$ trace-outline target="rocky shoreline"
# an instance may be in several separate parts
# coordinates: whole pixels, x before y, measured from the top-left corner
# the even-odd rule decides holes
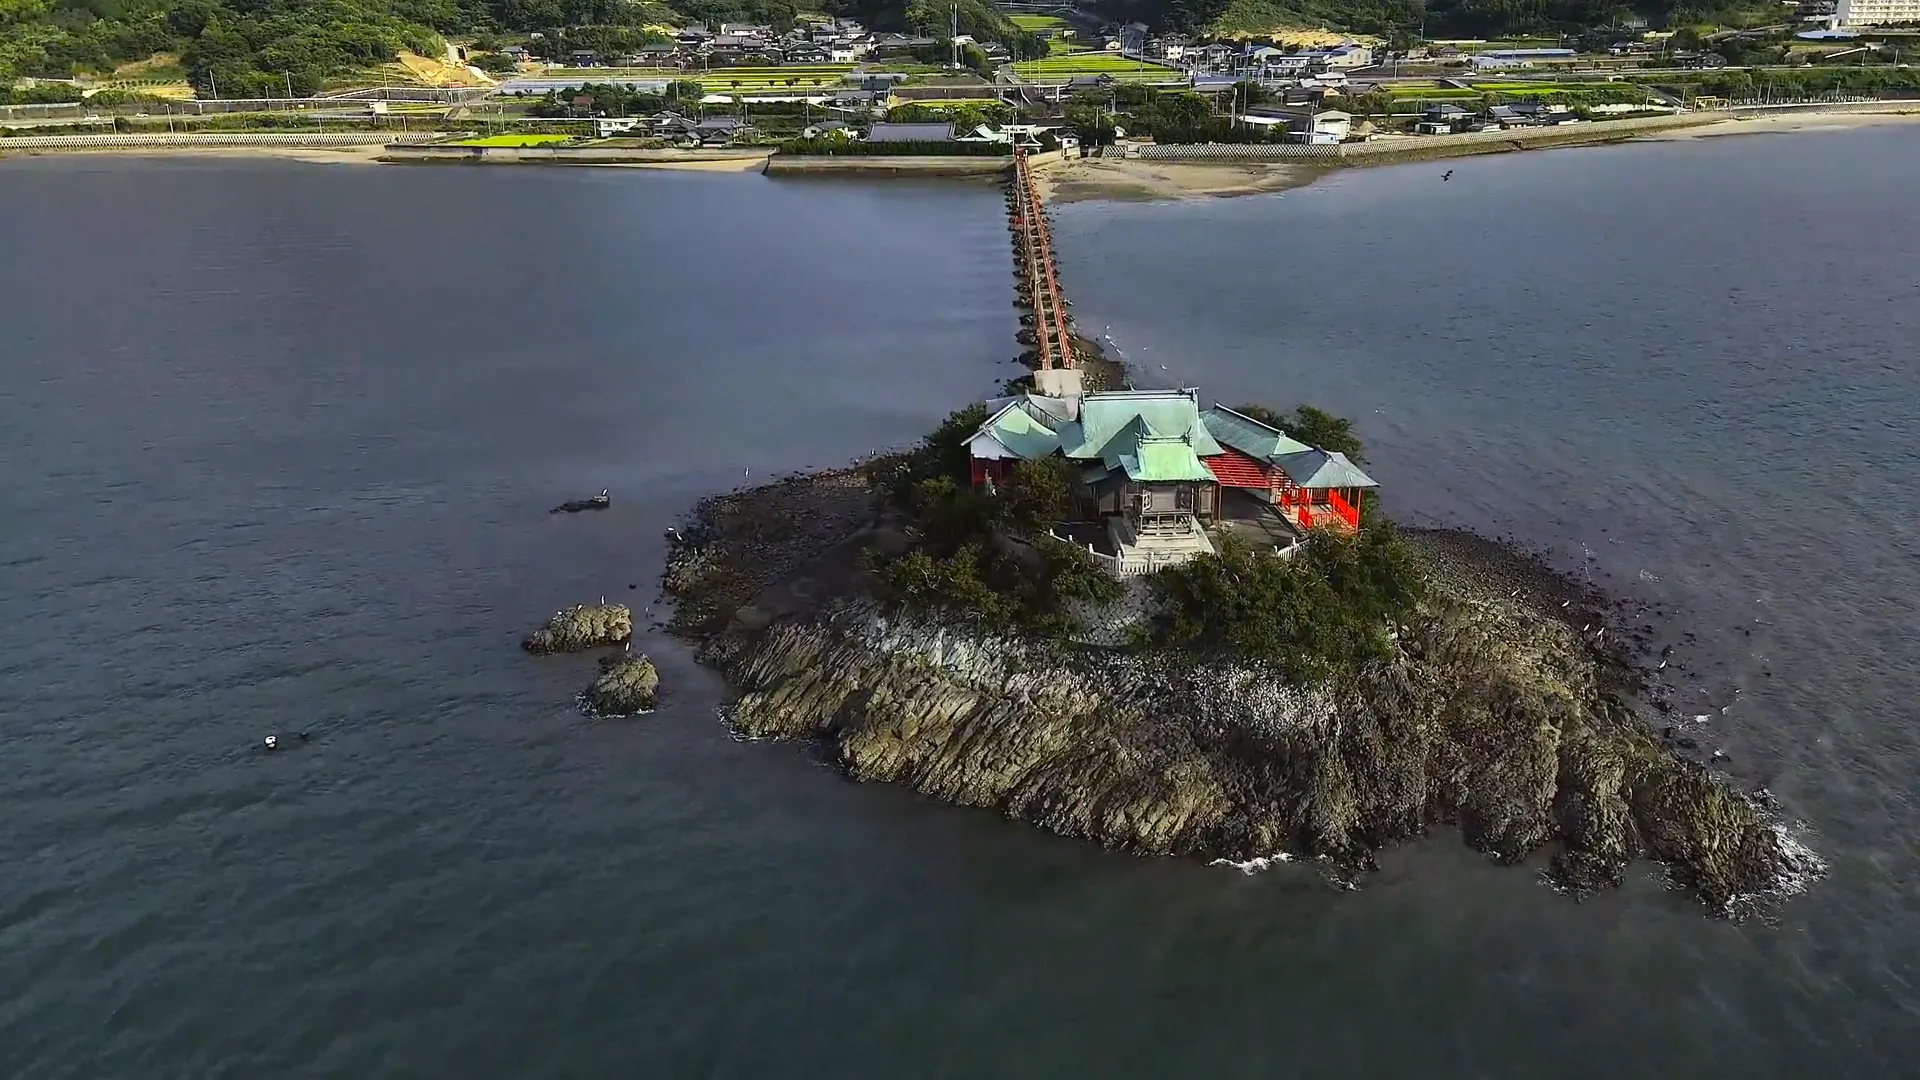
[[[1318,858],[1347,882],[1371,868],[1375,851],[1441,827],[1457,827],[1468,844],[1507,864],[1550,849],[1549,880],[1575,895],[1615,886],[1637,858],[1664,865],[1673,883],[1718,911],[1737,914],[1810,873],[1809,859],[1761,805],[1664,741],[1632,703],[1640,678],[1628,628],[1612,628],[1605,599],[1493,540],[1431,529],[1409,535],[1431,576],[1430,599],[1399,633],[1394,657],[1321,684],[1291,686],[1259,666],[1222,658],[1087,648],[994,637],[965,626],[887,616],[867,597],[861,551],[896,549],[904,540],[858,467],[809,475],[702,501],[671,550],[663,584],[677,605],[671,627],[742,692],[730,720],[745,737],[812,739],[853,779],[898,782],[958,804],[988,808],[1060,833],[1124,850],[1247,864],[1280,858]]]

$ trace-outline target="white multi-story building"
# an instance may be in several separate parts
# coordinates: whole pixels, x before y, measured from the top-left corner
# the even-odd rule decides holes
[[[1903,23],[1920,23],[1920,0],[1838,0],[1835,10],[1834,23],[1838,27],[1883,25]]]

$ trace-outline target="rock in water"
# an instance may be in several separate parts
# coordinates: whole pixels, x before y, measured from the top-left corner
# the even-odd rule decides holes
[[[597,647],[616,645],[629,640],[632,630],[632,616],[628,607],[620,604],[594,604],[577,606],[555,614],[545,625],[529,634],[523,641],[523,649],[536,654],[581,651]]]
[[[655,665],[643,654],[624,653],[619,655],[603,657],[600,662],[601,675],[585,690],[584,701],[592,711],[600,715],[629,715],[651,711],[656,701],[659,679]]]

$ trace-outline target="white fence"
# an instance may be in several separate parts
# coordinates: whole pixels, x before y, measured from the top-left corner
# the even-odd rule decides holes
[[[1149,552],[1130,556],[1105,554],[1090,544],[1084,544],[1089,556],[1107,575],[1121,580],[1152,575],[1162,570],[1188,562],[1202,553],[1197,551],[1158,553]],[[1297,538],[1286,547],[1274,546],[1273,553],[1276,557],[1288,559],[1294,556],[1306,541]],[[1050,531],[1052,538],[1070,544],[1075,542]]]

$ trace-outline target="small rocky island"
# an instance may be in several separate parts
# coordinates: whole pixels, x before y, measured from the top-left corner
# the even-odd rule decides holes
[[[627,716],[651,711],[656,701],[659,684],[657,669],[647,656],[629,651],[633,627],[631,610],[625,605],[602,603],[584,604],[558,611],[542,626],[528,634],[521,643],[524,650],[537,655],[580,652],[617,646],[623,651],[600,659],[598,676],[579,697],[584,708],[595,716]]]
[[[602,647],[621,645],[631,638],[633,626],[631,611],[626,605],[608,604],[604,602],[596,604],[583,604],[556,612],[544,625],[528,634],[522,641],[522,648],[537,655],[561,652],[577,652]]]
[[[958,413],[914,451],[704,500],[676,537],[663,582],[678,606],[671,626],[742,692],[730,720],[746,736],[817,740],[852,779],[890,781],[1126,851],[1243,863],[1280,856],[1317,859],[1347,882],[1371,868],[1377,850],[1445,825],[1502,863],[1550,850],[1549,880],[1575,895],[1617,885],[1638,857],[1661,863],[1673,883],[1720,912],[1737,911],[1808,871],[1806,857],[1758,805],[1666,740],[1633,708],[1638,669],[1605,636],[1606,604],[1502,546],[1464,534],[1396,530],[1351,455],[1329,448],[1351,438],[1343,423],[1308,409],[1288,417],[1253,409],[1207,411],[1130,391],[1069,402],[1018,394]]]

